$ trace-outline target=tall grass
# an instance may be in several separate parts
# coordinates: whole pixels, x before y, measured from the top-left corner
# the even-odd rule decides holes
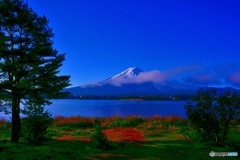
[[[119,118],[112,121],[109,125],[109,127],[135,127],[139,125],[144,122],[144,119],[139,117],[133,116],[128,116],[130,117],[123,118]]]
[[[71,128],[88,128],[93,127],[94,122],[94,118],[89,118],[77,116],[70,117],[56,116],[53,121],[53,126],[62,127],[66,126],[70,129]]]

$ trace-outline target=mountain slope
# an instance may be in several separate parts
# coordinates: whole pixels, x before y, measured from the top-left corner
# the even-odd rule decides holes
[[[108,80],[112,80],[120,78],[128,78],[126,79],[132,78],[138,75],[142,72],[143,72],[142,70],[136,67],[131,67],[118,74],[114,76],[111,76],[113,77],[106,79]]]
[[[181,83],[181,82],[174,80],[168,80],[163,83],[159,83],[145,82],[147,81],[141,82],[135,80],[143,75],[145,72],[140,69],[136,67],[131,67],[111,77],[96,83],[89,84],[65,89],[63,90],[70,92],[72,95],[77,96],[124,96],[128,95],[143,96],[154,96],[152,95],[169,96],[180,95],[195,94],[200,87]],[[227,88],[216,88],[219,94],[221,94],[228,90],[234,91],[240,94],[240,90],[234,89],[229,87]],[[203,87],[204,90],[209,89],[213,89],[210,87]]]
[[[126,82],[137,76],[144,71],[136,67],[130,67],[122,72],[104,80],[97,83],[79,86],[65,89],[65,91],[69,91],[72,95],[79,96],[93,95],[100,96],[110,96],[137,95],[145,95],[143,96],[150,95],[156,95],[160,94],[159,90],[154,87],[151,83],[145,83],[137,84],[131,83],[119,84],[119,82],[123,80]]]

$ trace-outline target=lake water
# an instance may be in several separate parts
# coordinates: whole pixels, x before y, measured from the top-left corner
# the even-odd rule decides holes
[[[118,116],[123,116],[123,117],[127,116],[134,115],[145,117],[152,117],[155,115],[164,116],[169,115],[173,115],[177,116],[186,117],[186,114],[184,108],[186,101],[154,101],[132,100],[72,100],[68,99],[66,100],[54,100],[52,105],[46,107],[52,114],[54,116],[60,115],[63,116],[74,116],[95,117]],[[4,115],[4,113],[0,113],[0,116],[7,118],[11,115]]]

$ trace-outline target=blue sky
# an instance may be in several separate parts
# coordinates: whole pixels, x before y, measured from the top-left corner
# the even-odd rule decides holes
[[[229,1],[225,0],[70,0],[44,1],[28,0],[29,6],[40,15],[46,15],[50,22],[49,24],[55,34],[54,43],[54,47],[61,53],[66,53],[66,60],[61,70],[61,74],[66,74],[71,76],[71,82],[73,86],[76,86],[102,80],[116,74],[129,67],[136,66],[152,74],[156,70],[166,74],[170,71],[180,71],[176,74],[172,74],[171,77],[175,77],[184,83],[205,85],[212,86],[231,86],[240,88],[240,0],[234,0]]]

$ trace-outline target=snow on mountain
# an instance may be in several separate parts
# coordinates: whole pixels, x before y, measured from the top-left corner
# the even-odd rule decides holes
[[[113,80],[119,78],[128,78],[126,79],[132,78],[138,75],[142,72],[143,72],[142,70],[136,67],[131,67],[127,69],[116,75],[112,76],[113,77],[106,79],[109,80]]]

